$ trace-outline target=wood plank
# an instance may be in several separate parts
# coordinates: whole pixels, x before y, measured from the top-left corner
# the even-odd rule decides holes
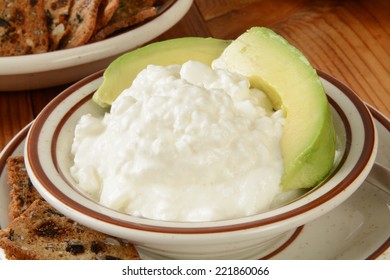
[[[241,1],[220,0],[216,1],[196,0],[199,9],[213,37],[234,39],[247,29],[255,25],[270,27],[283,36],[304,53],[315,67],[334,76],[350,87],[366,102],[377,108],[389,117],[390,115],[390,54],[390,1],[382,0],[372,1],[368,0],[352,1],[354,0],[335,1],[331,0],[295,1],[282,0],[274,1],[251,0]]]
[[[2,149],[12,138],[16,134],[33,119],[33,113],[31,108],[31,104],[30,95],[23,92],[2,92],[0,95],[0,148]]]
[[[212,36],[208,29],[208,27],[203,20],[201,15],[196,5],[193,4],[187,14],[174,26],[160,36],[153,40],[153,42],[158,41],[165,40],[173,38],[188,37],[188,36],[207,37]]]
[[[285,0],[276,0],[272,1],[266,0],[254,0],[238,1],[220,0],[216,1],[196,0],[196,2],[199,7],[201,13],[207,24],[212,36],[217,38],[226,39],[234,39],[252,26],[270,26],[279,22],[292,15],[298,10],[304,7],[308,0],[299,0],[295,1]]]
[[[336,77],[353,89],[362,99],[380,110],[386,115],[390,116],[390,82],[388,78],[390,74],[390,56],[389,52],[390,42],[390,37],[384,28],[374,16],[365,14],[366,9],[361,3],[353,1],[341,1],[324,9],[323,3],[317,2],[301,11],[284,22],[276,24],[273,28],[304,52],[314,66]],[[376,34],[381,34],[379,43]]]
[[[240,10],[252,4],[258,3],[264,1],[254,0],[229,1],[223,0],[215,0],[211,1],[205,0],[195,0],[196,5],[198,6],[205,21],[209,21],[218,17],[222,16],[231,12],[234,10]]]

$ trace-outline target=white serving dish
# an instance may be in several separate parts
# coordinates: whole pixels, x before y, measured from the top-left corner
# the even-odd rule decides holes
[[[158,16],[128,31],[116,36],[94,43],[74,48],[62,50],[39,54],[5,57],[0,57],[0,91],[7,91],[30,90],[50,87],[77,81],[108,66],[115,58],[126,52],[136,48],[144,44],[160,35],[176,24],[188,11],[192,4],[193,0],[170,0],[167,5],[162,7]]]

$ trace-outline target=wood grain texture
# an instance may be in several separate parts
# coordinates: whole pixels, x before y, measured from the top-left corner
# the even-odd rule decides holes
[[[233,39],[252,26],[265,26],[271,28],[283,36],[304,53],[314,66],[342,81],[357,93],[363,100],[390,117],[390,1],[385,0],[246,0],[195,0],[190,10],[180,22],[153,41],[158,41],[173,38],[193,36],[206,37],[210,36],[225,39]],[[17,132],[34,119],[46,104],[66,87],[66,85],[48,89],[18,92],[6,92],[0,93],[0,150],[4,147]]]
[[[215,1],[195,0],[203,17],[207,24],[213,37],[216,37],[224,39],[234,39],[252,26],[271,26],[278,23],[295,14],[296,12],[305,7],[305,3],[310,2],[306,0],[289,1],[285,0],[275,0],[271,1],[267,0],[255,0],[237,1],[221,0]]]
[[[2,149],[12,138],[16,134],[33,119],[33,115],[31,103],[30,95],[23,92],[2,92],[0,95],[0,148]]]
[[[66,84],[61,86],[45,89],[31,91],[9,92],[0,92],[0,148],[4,147],[12,138],[18,132],[35,118],[44,107],[58,94],[68,86]]]
[[[295,1],[283,0],[271,1],[257,0],[238,1],[220,0],[216,1],[196,0],[197,5],[213,37],[233,39],[253,25],[266,26],[273,29],[302,51],[315,67],[335,77],[343,82],[356,92],[363,100],[377,108],[386,115],[390,117],[390,1],[384,0],[364,0],[356,1],[352,0],[336,1],[329,0],[305,1]]]
[[[193,5],[183,19],[179,21],[176,25],[152,41],[158,41],[176,38],[192,36],[199,37],[210,37],[211,35],[209,31],[208,27],[204,21],[201,14],[196,5]]]

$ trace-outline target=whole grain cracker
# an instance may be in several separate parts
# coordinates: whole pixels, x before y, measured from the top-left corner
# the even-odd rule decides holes
[[[69,30],[67,24],[70,12],[71,5],[73,1],[71,0],[45,0],[45,10],[49,35],[49,50],[52,51],[58,49],[60,42],[65,36]]]
[[[64,42],[64,48],[71,48],[83,45],[87,43],[90,39],[95,29],[97,17],[99,6],[102,0],[79,0],[74,2],[71,8],[70,14],[68,22],[69,29],[69,33],[66,37],[66,39]]]
[[[140,256],[132,244],[127,241],[104,234],[91,229],[77,223],[63,215],[46,202],[40,195],[32,185],[25,167],[23,156],[12,156],[7,159],[7,182],[11,189],[11,196],[10,209],[16,209],[21,210],[12,217],[9,225],[0,231],[0,246],[8,259],[83,259],[87,260],[100,259],[132,259],[130,260],[140,259]],[[22,204],[20,199],[16,205],[12,198],[16,198],[15,194],[26,196]]]
[[[47,52],[49,43],[48,34],[44,9],[44,0],[31,0],[27,1],[23,0],[2,0],[0,4],[0,56],[9,56],[33,54]]]
[[[157,9],[153,5],[155,4],[155,0],[134,0],[130,1],[120,0],[120,4],[118,8],[115,12],[111,19],[106,26],[98,31],[93,37],[90,41],[99,41],[104,39],[116,32],[120,30],[137,24],[144,21],[149,18],[154,17],[157,13]]]
[[[33,186],[29,178],[24,162],[24,156],[15,156],[7,159],[7,184],[9,185],[10,189],[9,217],[11,221],[13,220],[22,214],[36,199],[40,199],[41,197],[37,190]]]
[[[110,20],[119,6],[120,2],[120,0],[102,0],[102,1],[99,8],[95,30],[95,32],[97,31],[106,25]]]
[[[46,202],[38,199],[34,201],[26,211],[20,216],[11,222],[4,230],[0,230],[0,247],[3,249],[7,259],[26,260],[112,260],[116,259],[139,260],[140,256],[132,244],[128,242],[91,229],[77,223],[60,213]]]

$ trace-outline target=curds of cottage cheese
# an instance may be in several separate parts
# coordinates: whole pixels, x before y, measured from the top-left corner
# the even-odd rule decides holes
[[[81,190],[105,206],[133,215],[154,219],[174,221],[208,221],[230,219],[259,213],[268,210],[275,196],[281,192],[282,158],[279,144],[282,132],[284,119],[281,111],[274,112],[265,94],[258,90],[250,88],[248,80],[242,76],[219,69],[214,69],[197,61],[190,61],[182,65],[160,66],[150,65],[137,76],[131,87],[125,90],[113,103],[110,111],[102,119],[87,115],[82,116],[76,127],[72,151],[75,160],[70,172]]]

